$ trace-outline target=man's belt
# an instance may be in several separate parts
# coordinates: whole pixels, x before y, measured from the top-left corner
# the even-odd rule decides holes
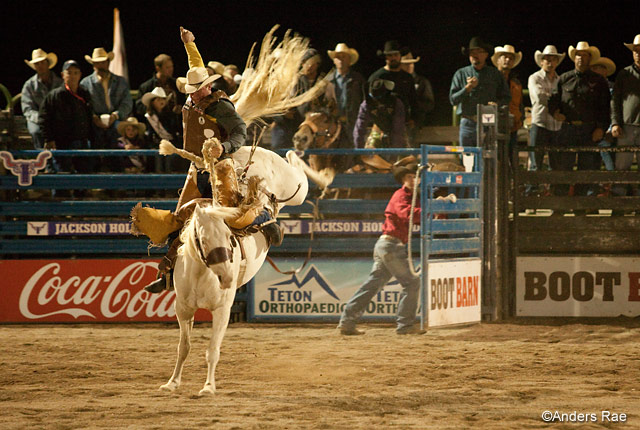
[[[462,118],[470,120],[474,122],[477,122],[477,115],[461,115]]]
[[[402,241],[398,238],[394,236],[384,234],[380,236],[381,239],[386,240],[393,242],[402,243]]]
[[[582,121],[576,120],[578,121],[565,121],[566,124],[574,126],[590,126],[595,125],[595,122],[588,122]]]

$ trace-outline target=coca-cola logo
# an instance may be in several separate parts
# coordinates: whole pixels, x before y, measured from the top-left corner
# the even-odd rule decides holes
[[[133,318],[143,315],[149,318],[175,317],[174,305],[175,293],[150,294],[143,290],[144,284],[149,281],[149,269],[155,274],[157,269],[157,262],[135,262],[126,266],[115,276],[104,276],[90,275],[83,278],[74,274],[66,279],[60,276],[61,265],[55,261],[43,266],[32,275],[22,289],[19,300],[19,310],[25,318],[36,320],[57,315],[69,315],[75,318],[84,317],[98,319],[96,308],[103,318],[110,319],[121,317]]]

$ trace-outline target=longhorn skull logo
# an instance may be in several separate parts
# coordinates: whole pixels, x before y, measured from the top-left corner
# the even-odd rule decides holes
[[[32,178],[38,174],[38,172],[46,167],[46,161],[53,156],[50,151],[43,151],[39,153],[36,159],[30,159],[24,160],[22,159],[14,160],[13,156],[10,152],[4,151],[0,151],[0,158],[2,158],[5,168],[11,171],[13,175],[18,176],[18,184],[21,186],[30,186],[32,183]]]

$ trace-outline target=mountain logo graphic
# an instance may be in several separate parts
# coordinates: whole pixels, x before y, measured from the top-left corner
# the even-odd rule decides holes
[[[290,279],[289,279],[273,284],[275,286],[288,285],[292,284],[296,286],[300,289],[308,283],[314,281],[325,291],[332,297],[337,300],[341,300],[339,298],[332,289],[327,281],[314,265],[312,265],[302,280],[299,279],[296,273],[292,274]]]

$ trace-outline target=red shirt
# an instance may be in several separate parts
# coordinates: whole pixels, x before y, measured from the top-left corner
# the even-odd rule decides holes
[[[385,219],[382,230],[383,234],[392,236],[400,239],[405,245],[408,241],[409,220],[413,191],[403,186],[394,193],[389,202],[385,210]],[[420,199],[417,197],[414,210],[413,221],[413,225],[419,225],[421,212],[420,203]]]

